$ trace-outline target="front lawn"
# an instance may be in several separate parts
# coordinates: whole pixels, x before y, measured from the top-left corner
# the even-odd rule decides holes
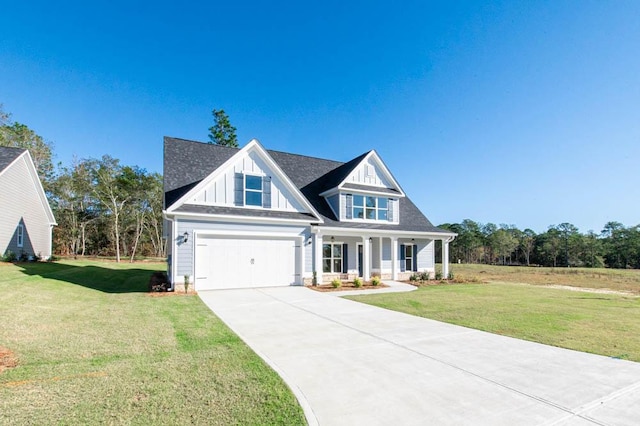
[[[446,284],[420,288],[414,292],[378,294],[346,297],[353,300],[414,315],[495,333],[576,350],[636,361],[640,361],[640,297],[615,294],[594,293],[505,283],[485,284]]]
[[[174,295],[152,297],[145,292],[150,272],[164,268],[163,264],[134,263],[105,263],[93,261],[66,261],[56,263],[0,264],[0,348],[11,351],[10,358],[18,365],[0,372],[0,424],[263,424],[305,424],[304,416],[294,396],[278,376],[194,296]]]

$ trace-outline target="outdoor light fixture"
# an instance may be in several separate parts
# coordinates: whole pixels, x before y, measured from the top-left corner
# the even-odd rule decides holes
[[[183,235],[183,243],[186,243],[188,240],[188,236],[189,236],[188,232],[185,231]]]
[[[332,243],[334,240],[335,242],[335,238],[333,235],[331,238]]]

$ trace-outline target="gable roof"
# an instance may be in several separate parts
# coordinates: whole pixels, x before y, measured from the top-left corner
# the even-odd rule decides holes
[[[411,201],[408,197],[399,197],[400,224],[383,224],[348,222],[340,222],[321,193],[341,184],[350,174],[372,151],[367,152],[345,163],[337,161],[277,151],[265,150],[316,210],[324,221],[323,226],[385,230],[449,233],[449,231],[435,227]],[[240,149],[170,137],[164,137],[164,176],[165,206],[169,207],[193,188],[239,151]],[[207,209],[195,208],[201,213],[218,211],[220,209]],[[224,212],[231,213],[235,209]],[[356,184],[345,184],[351,186]]]
[[[37,194],[47,217],[51,225],[57,225],[56,221],[43,188],[33,161],[28,150],[22,148],[8,147],[0,146],[0,176],[5,171],[20,158],[24,156],[29,174],[35,186]]]

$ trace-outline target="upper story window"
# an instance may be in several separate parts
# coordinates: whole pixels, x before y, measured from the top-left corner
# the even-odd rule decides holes
[[[250,175],[245,175],[245,187],[244,185],[245,193],[245,205],[250,206],[263,206],[263,198],[262,177],[258,176]]]
[[[235,197],[234,204],[237,206],[259,207],[266,208],[271,208],[271,177],[239,173],[235,173]]]
[[[389,214],[390,206],[390,200],[385,197],[368,196],[353,194],[355,195],[348,194],[347,197],[351,197],[352,201],[352,206],[349,206],[347,200],[347,208],[351,207],[351,218],[356,219],[383,221],[391,221],[393,217]]]

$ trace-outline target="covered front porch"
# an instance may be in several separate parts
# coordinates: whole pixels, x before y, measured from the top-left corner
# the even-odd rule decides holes
[[[438,240],[442,242],[443,264],[443,275],[447,276],[449,272],[448,259],[449,255],[448,244],[454,239],[455,234],[415,232],[397,232],[385,230],[328,228],[314,228],[312,232],[312,268],[317,283],[329,282],[334,279],[349,280],[360,277],[367,281],[373,276],[378,276],[383,279],[400,280],[407,280],[412,274],[426,272],[435,275],[435,245]]]

